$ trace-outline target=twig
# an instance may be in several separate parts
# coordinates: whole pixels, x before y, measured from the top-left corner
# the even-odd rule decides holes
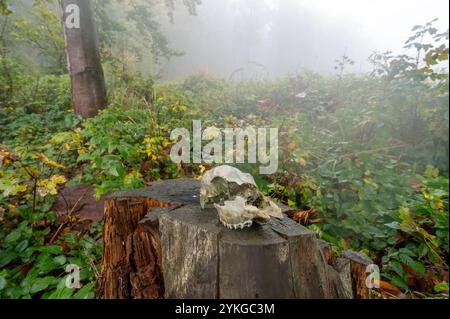
[[[49,240],[49,244],[52,244],[59,234],[63,228],[67,223],[67,221],[63,223],[58,227],[58,228],[54,235],[52,237],[50,241]]]
[[[84,252],[87,259],[89,265],[92,269],[93,272],[96,279],[96,280],[98,279],[100,275],[93,260],[92,259],[89,253],[86,249],[83,249]]]
[[[30,172],[27,167],[20,163],[20,167],[24,169],[27,174],[33,181],[33,198],[32,209],[32,213],[36,212],[35,211],[36,204],[37,186],[38,179],[37,176]]]
[[[71,216],[75,210],[75,209],[78,205],[81,200],[86,196],[89,190],[89,188],[88,188],[77,201],[70,211],[69,210],[68,217],[72,217]]]
[[[87,189],[77,201],[70,211],[69,212],[66,217],[67,220],[59,226],[57,230],[50,240],[49,244],[52,244],[53,242],[57,237],[65,225],[67,225],[67,224],[70,219],[70,218],[81,200],[85,197],[88,192],[89,189]]]

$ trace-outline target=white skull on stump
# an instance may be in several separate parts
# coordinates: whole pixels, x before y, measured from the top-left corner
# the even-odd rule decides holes
[[[282,219],[283,215],[281,209],[269,198],[263,195],[259,190],[253,178],[250,174],[244,173],[236,168],[230,166],[224,165],[215,168],[205,173],[202,180],[200,195],[200,204],[203,209],[207,203],[213,203],[218,212],[219,218],[223,225],[231,229],[243,229],[251,226],[255,220],[265,223],[272,217]]]

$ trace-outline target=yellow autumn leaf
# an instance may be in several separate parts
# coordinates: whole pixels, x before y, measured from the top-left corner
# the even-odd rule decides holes
[[[79,155],[83,155],[87,154],[87,152],[85,148],[83,147],[78,147],[78,148],[77,150]]]
[[[0,149],[0,158],[8,156],[10,154],[9,151],[8,151],[5,149]]]
[[[59,184],[63,184],[67,182],[67,180],[64,176],[60,175],[54,175],[53,177],[52,175],[51,181],[54,183]]]
[[[379,186],[373,179],[369,178],[365,178],[364,181],[367,184],[372,186],[377,189],[379,188]]]
[[[301,165],[302,166],[306,166],[307,164],[306,160],[303,158],[299,158],[298,160],[297,158],[297,163]]]
[[[140,172],[136,171],[132,171],[131,173],[127,174],[124,178],[124,184],[128,186],[129,185],[130,185],[136,180],[142,177],[142,174]]]
[[[418,231],[424,238],[428,240],[434,245],[435,245],[434,240],[435,238],[436,237],[430,234],[424,229],[421,227],[417,226]]]
[[[9,159],[10,158],[4,158],[2,162],[2,166],[5,167],[9,166],[11,162]]]
[[[361,160],[357,159],[355,161],[355,165],[359,168],[365,163]]]
[[[440,212],[443,212],[444,210],[444,203],[440,198],[436,198],[434,202],[435,205]]]
[[[55,168],[59,168],[63,169],[66,168],[62,165],[50,159],[44,154],[38,154],[37,153],[36,158],[43,163],[47,164]]]
[[[80,130],[79,128],[75,130],[76,134],[74,134],[73,139],[74,142],[80,143],[84,140],[83,139],[80,134],[81,130],[81,128]]]
[[[287,148],[289,152],[291,152],[295,150],[296,148],[296,144],[294,142],[290,142],[292,143],[289,143]]]
[[[152,142],[152,138],[148,137],[146,137],[145,139],[144,137],[144,142],[148,144]]]
[[[15,186],[13,191],[13,195],[16,195],[20,193],[26,192],[28,187],[26,186],[28,185],[19,185]]]
[[[28,167],[27,170],[27,172],[33,176],[37,176],[38,174],[38,169],[34,167]]]
[[[19,158],[17,154],[11,154],[8,150],[0,148],[0,168],[9,166],[12,162],[16,162]]]
[[[172,143],[171,142],[164,138],[163,143],[163,147],[167,147],[171,145]]]
[[[51,195],[57,195],[58,192],[57,187],[66,183],[67,181],[65,177],[60,175],[55,175],[50,178],[51,179],[46,179],[39,181],[38,180],[37,186],[38,186],[37,190],[40,196],[44,197],[50,194]]]

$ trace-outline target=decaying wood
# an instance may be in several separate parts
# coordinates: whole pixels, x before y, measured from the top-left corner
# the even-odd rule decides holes
[[[325,259],[327,263],[328,264],[332,266],[334,265],[333,251],[331,245],[327,242],[323,240],[319,240],[318,242],[323,254]]]
[[[104,230],[103,234],[104,246],[101,275],[97,287],[97,297],[109,299],[138,298],[164,298],[164,289],[161,265],[161,247],[160,240],[157,234],[148,230],[147,224],[140,223],[148,212],[158,208],[174,206],[190,202],[193,198],[183,198],[183,196],[174,196],[174,191],[182,191],[185,195],[190,191],[189,187],[200,187],[192,184],[191,180],[187,184],[184,179],[166,183],[162,186],[152,187],[134,191],[126,191],[115,194],[106,198],[104,213]]]
[[[366,286],[366,281],[369,274],[366,271],[368,265],[373,264],[373,261],[368,258],[365,254],[352,251],[348,251],[343,254],[343,258],[344,258],[350,261],[350,269],[352,281],[352,285],[353,295],[355,299],[371,299],[371,294],[370,289]]]
[[[351,272],[351,261],[345,258],[337,258],[334,265],[334,268],[337,272],[338,277],[339,275],[341,286],[341,292],[346,298],[353,299],[353,286]]]
[[[328,273],[328,266],[315,234],[303,226],[289,219],[281,221],[271,219],[270,223],[275,231],[282,236],[289,242],[290,252],[290,261],[292,268],[293,281],[296,298],[306,299],[315,298],[313,299],[333,298],[339,296],[334,296],[331,287],[331,280]]]
[[[218,254],[217,248],[219,236],[221,229],[216,221],[217,219],[215,215],[205,213],[199,209],[199,206],[185,206],[167,214],[162,215],[160,219],[160,227],[165,287],[165,297],[169,299],[186,299],[207,298],[212,299],[216,298],[218,289],[217,284]]]
[[[159,260],[161,252],[153,245],[151,234],[143,231],[143,227],[139,227],[139,221],[146,215],[148,207],[158,207],[157,203],[146,203],[145,198],[120,198],[114,199],[108,198],[105,202],[104,250],[102,265],[101,278],[98,287],[98,298],[126,298],[135,297],[162,298],[163,292],[163,287],[159,278],[162,278]],[[146,282],[137,279],[144,279],[146,271],[151,278]]]
[[[273,231],[269,225],[254,225],[256,226],[244,231],[223,230],[221,239],[219,245],[219,253],[220,263],[218,271],[219,275],[219,298],[230,299],[249,298],[247,299],[290,298],[295,298],[295,292],[292,273],[289,242]]]
[[[190,179],[159,182],[146,189],[122,192],[109,196],[105,203],[104,255],[97,293],[97,298],[213,298],[351,298],[352,286],[345,286],[343,282],[346,278],[343,271],[332,267],[332,258],[328,255],[332,249],[318,240],[315,234],[287,217],[282,220],[272,219],[266,225],[256,224],[248,229],[239,231],[227,229],[219,223],[216,211],[211,205],[202,210],[199,205],[200,182]],[[283,206],[282,211],[287,212],[290,208]]]

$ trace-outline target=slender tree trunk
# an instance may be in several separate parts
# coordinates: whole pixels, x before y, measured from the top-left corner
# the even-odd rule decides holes
[[[107,106],[107,100],[104,76],[99,53],[96,32],[91,4],[91,0],[60,0],[62,12],[62,21],[64,29],[66,52],[71,83],[73,108],[75,112],[85,118],[93,117],[102,109]],[[73,23],[78,17],[76,8],[79,8],[79,24]]]

